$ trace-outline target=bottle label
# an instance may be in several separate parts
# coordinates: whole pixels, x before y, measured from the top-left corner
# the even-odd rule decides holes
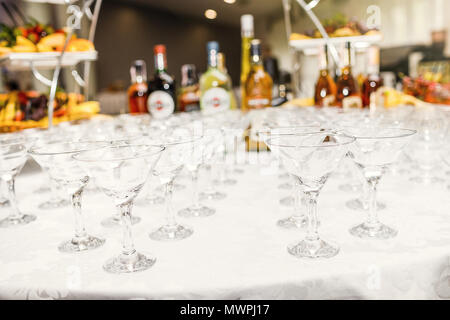
[[[249,107],[249,108],[256,109],[262,108],[270,106],[270,102],[269,99],[265,98],[260,98],[254,97],[256,98],[249,98],[247,103]]]
[[[175,104],[173,99],[170,94],[166,92],[158,90],[151,93],[148,98],[148,109],[152,116],[159,119],[168,117],[174,112],[175,108]]]
[[[212,113],[221,112],[226,110],[230,108],[230,98],[229,94],[225,89],[221,88],[211,88],[205,92],[202,98],[201,104],[205,113]]]

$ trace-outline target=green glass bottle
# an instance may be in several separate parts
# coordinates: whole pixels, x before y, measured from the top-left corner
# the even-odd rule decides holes
[[[208,64],[208,70],[200,77],[200,89],[201,93],[200,106],[202,111],[206,114],[211,114],[227,110],[231,108],[232,96],[232,87],[230,79],[227,74],[223,72],[219,69],[217,55],[219,52],[219,44],[215,41],[207,42]]]

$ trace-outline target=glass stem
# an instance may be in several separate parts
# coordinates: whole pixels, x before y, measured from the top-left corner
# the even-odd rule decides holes
[[[20,211],[18,207],[15,190],[15,180],[12,176],[5,179],[6,186],[7,184],[8,194],[8,198],[10,205],[11,209],[11,213],[10,218],[17,219],[19,219],[23,217],[23,215]]]
[[[72,205],[74,213],[75,223],[75,235],[74,239],[81,239],[86,237],[87,235],[84,223],[84,219],[83,219],[81,202],[82,200],[83,188],[82,188],[76,192],[72,195]]]
[[[316,191],[307,191],[309,192],[304,192],[304,196],[306,201],[307,206],[308,224],[307,232],[306,236],[306,240],[311,241],[318,241],[320,238],[318,232],[318,228],[317,205],[317,198],[320,192]]]
[[[206,189],[208,191],[212,191],[214,190],[213,179],[212,166],[211,164],[207,164],[205,167],[205,168],[207,172],[207,183],[208,185]]]
[[[120,215],[123,232],[122,251],[122,255],[130,256],[136,253],[133,240],[131,226],[132,225],[131,218],[131,212],[133,204],[133,201],[128,201],[117,206],[119,216]]]
[[[192,174],[192,183],[193,201],[194,201],[193,206],[195,208],[200,208],[200,199],[198,189],[198,170],[200,169],[196,168],[198,169],[193,170],[191,174]]]
[[[173,187],[173,178],[172,180],[165,184],[165,196],[166,216],[166,222],[168,226],[171,226],[176,225],[175,217],[174,212],[172,207]]]
[[[49,174],[50,188],[51,193],[50,202],[56,202],[60,199],[59,194],[60,196],[60,191],[57,184],[54,179],[51,178]]]
[[[300,217],[303,215],[302,208],[302,199],[303,193],[300,187],[300,183],[299,183],[298,179],[295,179],[293,188],[294,202],[294,216],[296,217]]]
[[[379,222],[377,214],[377,186],[380,179],[380,177],[372,177],[367,180],[369,187],[369,205],[368,218],[367,223],[370,225],[375,225],[379,223]]]
[[[362,201],[363,209],[365,210],[369,210],[370,194],[371,196],[370,190],[369,183],[365,180],[362,185]]]

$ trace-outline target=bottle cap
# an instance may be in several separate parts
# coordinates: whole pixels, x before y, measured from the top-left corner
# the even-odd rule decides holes
[[[154,46],[154,54],[164,54],[166,53],[166,49],[165,45],[159,44]]]
[[[208,52],[212,50],[215,50],[217,53],[219,50],[219,45],[217,41],[211,41],[207,43],[207,50]]]
[[[241,30],[242,34],[249,34],[253,35],[254,27],[254,20],[253,15],[250,14],[246,14],[241,16]]]

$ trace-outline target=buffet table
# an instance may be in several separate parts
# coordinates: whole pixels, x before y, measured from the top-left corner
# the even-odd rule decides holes
[[[180,242],[157,242],[149,239],[148,233],[163,221],[164,208],[160,205],[148,206],[136,205],[133,212],[143,220],[133,228],[137,251],[152,252],[158,259],[152,269],[133,274],[108,274],[102,268],[104,261],[120,252],[122,229],[106,229],[99,224],[101,220],[114,212],[114,206],[108,198],[100,193],[86,193],[84,203],[87,229],[92,234],[102,236],[107,239],[104,246],[95,250],[78,254],[64,254],[57,251],[57,244],[73,235],[73,217],[70,208],[43,211],[36,208],[37,204],[48,197],[50,193],[33,193],[45,180],[45,176],[36,168],[24,170],[17,179],[16,189],[22,210],[38,215],[37,221],[24,226],[0,230],[0,299],[438,299],[450,293],[450,283],[441,280],[449,273],[450,239],[450,210],[449,191],[445,185],[427,186],[415,185],[408,181],[408,176],[388,174],[380,184],[379,197],[388,207],[380,213],[381,220],[399,229],[399,235],[391,240],[361,240],[350,235],[347,229],[365,219],[365,213],[348,209],[344,203],[358,195],[339,191],[338,185],[348,181],[334,177],[326,184],[319,199],[320,234],[340,245],[341,251],[336,257],[324,260],[302,260],[288,254],[285,246],[303,237],[304,231],[282,229],[276,226],[276,220],[290,214],[292,209],[279,205],[279,199],[290,192],[276,188],[283,182],[276,172],[264,171],[260,165],[246,165],[245,174],[233,176],[239,181],[235,186],[219,187],[229,195],[225,200],[207,203],[218,210],[214,216],[198,219],[179,219],[195,228],[193,236]],[[191,203],[191,195],[187,188],[174,194],[174,206],[178,210]],[[189,187],[189,180],[185,177],[177,181]],[[7,215],[6,209],[0,209],[0,219]]]

